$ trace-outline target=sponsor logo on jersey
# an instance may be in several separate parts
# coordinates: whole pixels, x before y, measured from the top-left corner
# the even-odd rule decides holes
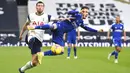
[[[34,21],[33,20],[32,25],[41,26],[39,25],[44,25],[44,22],[41,22],[37,21],[39,22]]]

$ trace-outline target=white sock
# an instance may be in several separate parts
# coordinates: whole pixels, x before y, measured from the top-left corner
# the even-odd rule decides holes
[[[26,63],[21,69],[22,72],[26,71],[28,69],[32,68],[33,66],[31,61],[30,61]]]

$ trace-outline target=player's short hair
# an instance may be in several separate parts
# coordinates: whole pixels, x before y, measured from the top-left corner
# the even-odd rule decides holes
[[[36,7],[39,3],[43,4],[44,7],[45,5],[42,1],[38,1],[36,4]]]
[[[120,18],[120,15],[116,15],[115,18],[119,17]],[[123,23],[121,19],[120,19],[120,23]]]
[[[88,7],[84,6],[80,8],[82,9],[80,10],[85,9],[90,9]]]
[[[120,15],[116,15],[116,17],[120,17]]]

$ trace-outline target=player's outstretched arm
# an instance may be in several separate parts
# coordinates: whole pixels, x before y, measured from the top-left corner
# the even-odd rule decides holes
[[[81,25],[82,28],[88,31],[93,32],[103,32],[103,30],[102,29],[98,30],[91,28],[85,25]]]
[[[34,26],[30,26],[26,27],[30,30],[39,29],[45,30],[48,29],[56,29],[57,27],[57,25],[55,24],[52,25],[48,24],[44,24],[44,25],[33,27]]]
[[[111,29],[109,29],[107,33],[107,39],[110,39],[110,35]]]
[[[37,26],[36,25],[35,29],[41,29],[45,30],[48,29],[52,29],[53,27],[54,26],[47,24],[43,24],[45,25]]]
[[[80,39],[80,33],[79,28],[77,28],[77,32],[78,36],[77,40],[79,41]]]
[[[124,30],[123,29],[124,41],[126,41],[126,31]]]

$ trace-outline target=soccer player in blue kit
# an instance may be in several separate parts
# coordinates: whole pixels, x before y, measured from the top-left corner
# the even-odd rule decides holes
[[[71,49],[72,47],[74,51],[74,59],[75,59],[79,58],[77,56],[77,49],[76,44],[77,42],[80,38],[80,32],[78,28],[77,29],[73,29],[73,30],[69,32],[64,34],[64,41],[67,34],[67,41],[68,47],[67,51],[68,51],[67,59],[70,59],[70,55]],[[77,30],[77,31],[76,32],[76,30]],[[76,39],[76,37],[77,37],[77,38]]]
[[[118,55],[121,50],[121,45],[122,41],[121,36],[122,38],[122,32],[124,36],[124,41],[126,41],[126,33],[124,29],[124,25],[120,22],[120,16],[116,16],[116,23],[113,23],[110,29],[110,31],[109,29],[107,36],[109,40],[110,38],[110,32],[112,29],[112,36],[113,38],[112,39],[115,46],[115,50],[111,53],[108,55],[108,59],[109,61],[111,56],[115,56],[115,61],[113,62],[118,63]]]
[[[83,19],[85,19],[87,17],[88,13],[88,7],[82,7],[81,10],[81,12],[74,10],[68,12],[69,16],[70,15],[72,16],[61,21],[55,22],[57,23],[49,24],[45,24],[41,26],[38,26],[34,27],[28,26],[29,31],[30,30],[37,29],[41,29],[45,30],[47,29],[51,29],[53,33],[52,36],[52,42],[55,43],[52,47],[55,48],[53,47],[57,48],[55,47],[61,47],[62,49],[63,50],[59,53],[55,52],[51,50],[50,50],[43,52],[44,57],[45,56],[60,55],[64,53],[64,42],[63,37],[64,33],[70,32],[71,30],[75,29],[80,26],[84,29],[88,31],[95,32],[103,32],[102,28],[101,30],[96,30],[89,27],[85,25],[84,26]]]

